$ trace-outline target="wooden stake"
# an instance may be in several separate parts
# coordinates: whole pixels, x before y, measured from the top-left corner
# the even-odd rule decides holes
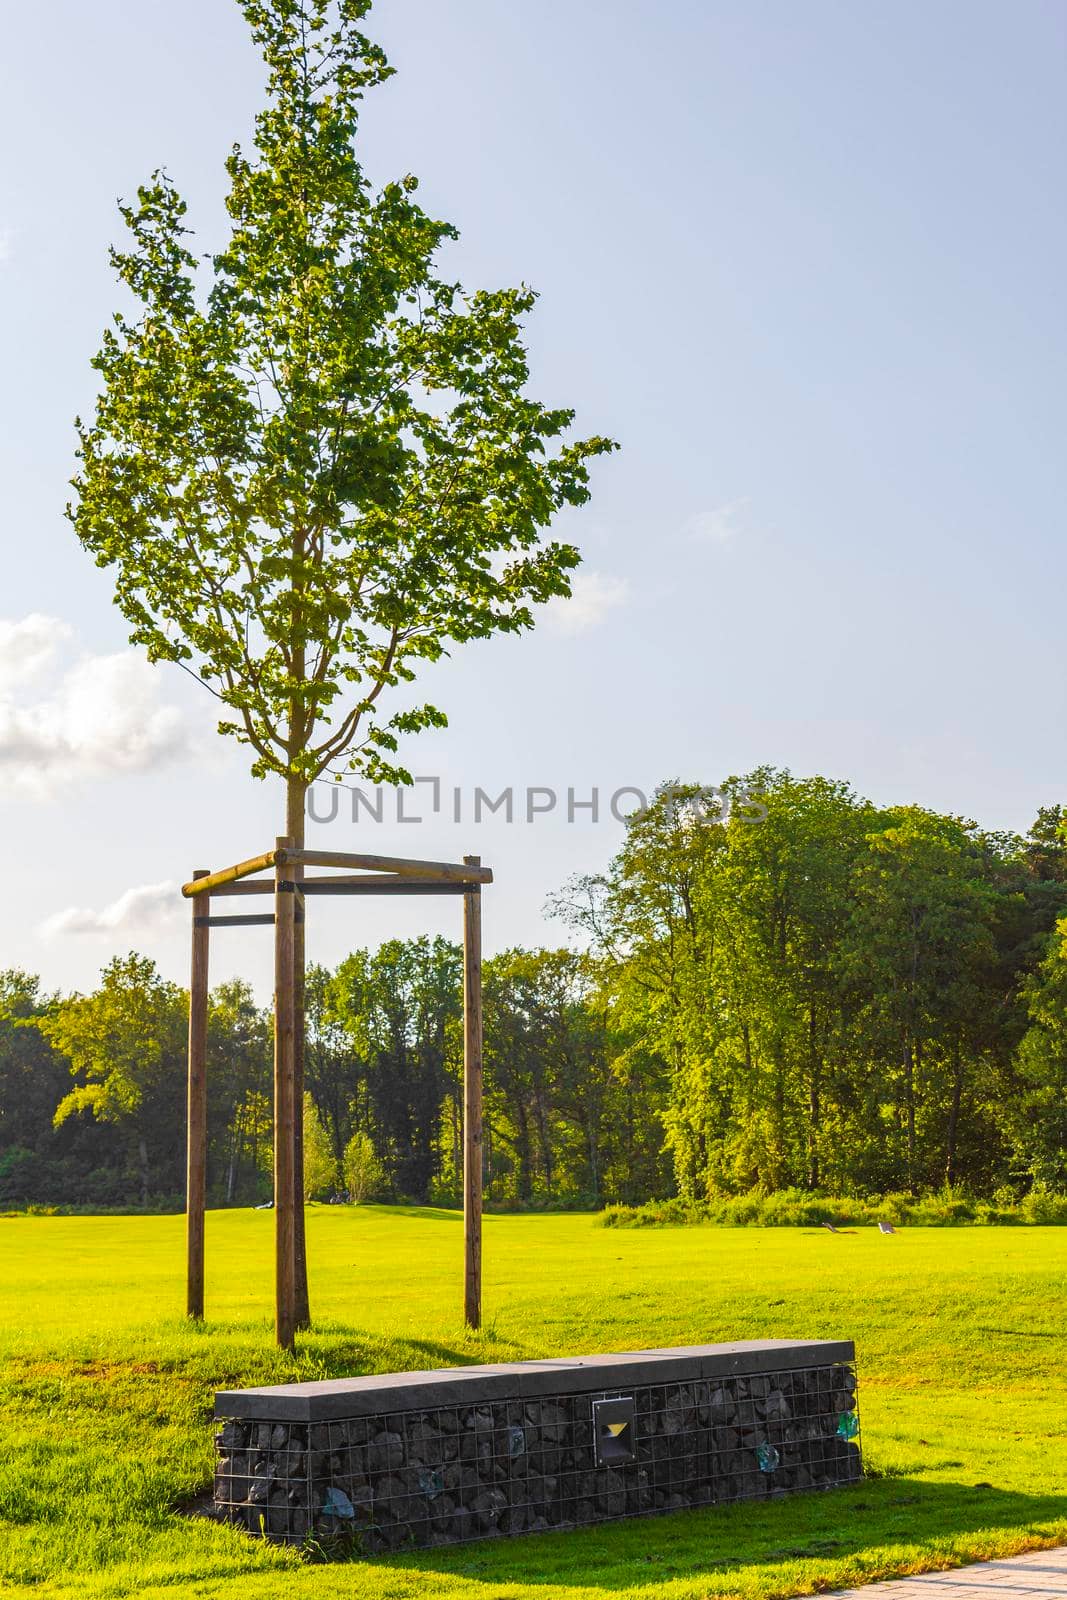
[[[204,1264],[207,1132],[206,1054],[209,966],[209,926],[206,920],[210,906],[210,895],[204,894],[192,901],[193,911],[188,1050],[187,1135],[187,1316],[202,1321],[204,1313]],[[194,881],[210,876],[206,868],[194,872]]]
[[[281,863],[276,868],[275,943],[274,1157],[274,1197],[276,1240],[276,1341],[284,1349],[293,1348],[297,1318],[295,1274],[295,1084],[296,1062],[295,1025],[295,931],[296,898],[290,875]],[[291,847],[290,838],[277,838],[278,852]]]
[[[473,884],[464,894],[464,1173],[465,1321],[468,1327],[476,1330],[481,1324],[482,1187],[483,1131],[482,1096],[481,887]],[[480,856],[464,857],[464,866],[474,868],[480,867]]]
[[[301,910],[295,914],[293,975],[294,997],[294,1166],[293,1177],[294,1199],[294,1299],[295,1329],[309,1330],[311,1325],[307,1268],[305,1203],[304,1198],[304,1127],[303,1123],[306,1033],[306,931],[304,914]],[[286,869],[290,879],[300,886],[303,875],[302,864],[290,864]],[[303,906],[297,890],[290,897],[294,902],[294,909]]]

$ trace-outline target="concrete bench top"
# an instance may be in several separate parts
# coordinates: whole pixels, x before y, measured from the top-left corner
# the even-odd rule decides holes
[[[837,1340],[758,1340],[551,1359],[516,1363],[446,1368],[221,1391],[215,1397],[215,1417],[305,1423],[512,1398],[519,1399],[657,1385],[853,1362],[854,1342]]]

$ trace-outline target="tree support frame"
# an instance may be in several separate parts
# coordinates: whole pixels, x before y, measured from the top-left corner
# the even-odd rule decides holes
[[[482,1209],[483,1043],[481,953],[481,888],[494,877],[477,856],[465,856],[462,863],[425,862],[362,854],[295,849],[288,838],[278,838],[274,850],[214,873],[199,868],[181,892],[192,904],[192,946],[188,1048],[187,1147],[187,1315],[200,1321],[204,1315],[207,1118],[207,1033],[211,928],[273,926],[275,934],[274,1197],[276,1244],[276,1339],[281,1347],[292,1349],[300,1315],[296,1300],[296,1238],[298,1209],[296,1145],[299,1109],[295,1098],[298,1043],[294,1032],[299,974],[297,929],[305,920],[304,899],[317,896],[408,895],[455,895],[463,897],[464,1086],[463,1090],[464,1320],[471,1329],[480,1327],[482,1294]],[[269,894],[275,899],[272,912],[213,916],[213,899]],[[349,869],[331,876],[303,876],[307,866]]]

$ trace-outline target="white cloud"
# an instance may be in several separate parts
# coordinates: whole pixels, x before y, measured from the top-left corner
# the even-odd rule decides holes
[[[595,627],[604,621],[608,613],[626,604],[629,598],[629,586],[626,580],[591,571],[580,571],[571,579],[572,593],[568,600],[561,597],[551,600],[546,607],[546,619],[556,631],[568,634],[578,634]]]
[[[170,881],[131,888],[111,904],[99,911],[74,907],[68,908],[51,916],[41,925],[40,933],[47,938],[65,935],[105,934],[156,931],[174,924],[178,919],[183,908],[178,885]]]
[[[35,614],[18,621],[0,621],[0,787],[46,796],[63,782],[152,771],[189,753],[189,734],[180,711],[160,701],[158,673],[141,655],[129,650],[110,655],[84,656],[65,668],[58,660],[61,648],[71,639],[71,630],[59,620]]]
[[[0,700],[10,687],[29,681],[41,675],[44,669],[53,664],[61,645],[70,639],[72,631],[68,625],[39,613],[33,613],[17,621],[0,619]]]
[[[748,497],[740,497],[689,518],[684,530],[688,537],[697,542],[708,544],[722,545],[732,542],[741,530],[740,525],[744,512],[749,503]]]
[[[10,260],[13,254],[13,233],[11,229],[0,227],[0,263]]]

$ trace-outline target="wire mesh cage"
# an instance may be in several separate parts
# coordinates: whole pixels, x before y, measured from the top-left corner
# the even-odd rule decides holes
[[[219,1430],[215,1499],[219,1514],[254,1533],[288,1544],[343,1537],[349,1547],[371,1553],[567,1527],[704,1505],[830,1488],[852,1482],[862,1475],[856,1377],[853,1365],[836,1363],[769,1373],[537,1398],[489,1401],[304,1424],[228,1419]],[[625,1451],[604,1450],[605,1423],[620,1424]]]

